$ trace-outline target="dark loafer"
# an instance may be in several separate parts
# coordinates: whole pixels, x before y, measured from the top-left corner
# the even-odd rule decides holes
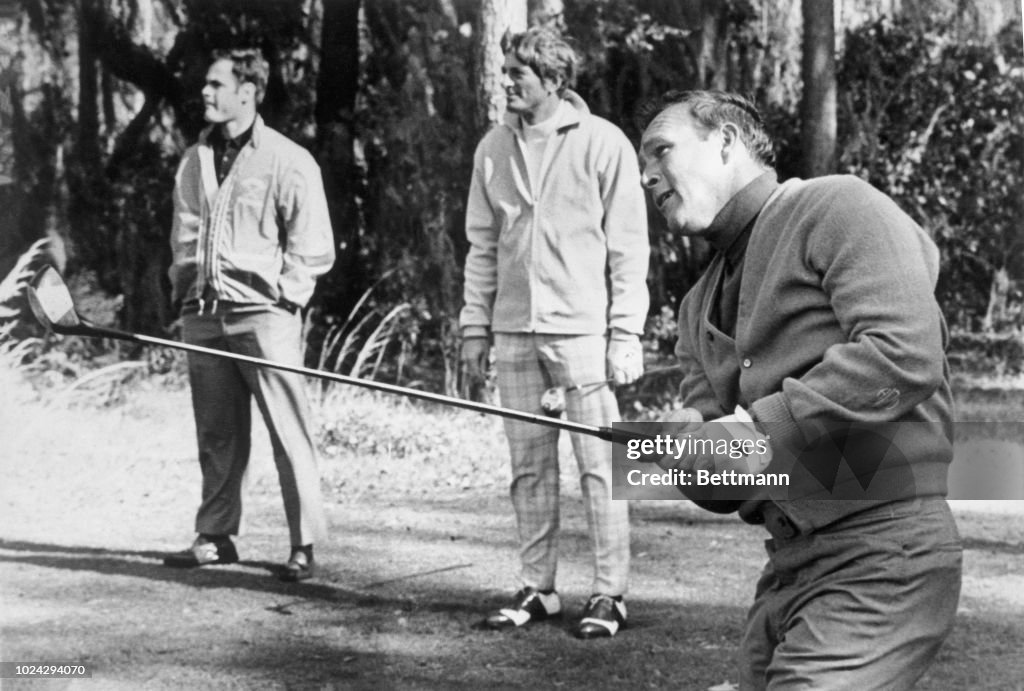
[[[583,615],[580,621],[573,631],[575,636],[582,639],[605,638],[614,636],[618,631],[626,626],[627,613],[626,608],[621,596],[614,597],[597,593],[589,599],[584,609]]]
[[[543,593],[531,587],[526,587],[516,593],[510,605],[488,615],[482,624],[487,628],[496,630],[520,627],[532,622],[542,620],[561,615],[561,606],[558,594],[554,591]]]
[[[230,538],[209,539],[199,535],[189,549],[167,555],[163,561],[164,565],[175,568],[194,568],[202,566],[231,564],[239,561],[237,550]]]
[[[301,549],[293,549],[291,554],[282,571],[279,577],[283,582],[297,582],[307,580],[313,577],[315,573],[315,563],[314,559]]]

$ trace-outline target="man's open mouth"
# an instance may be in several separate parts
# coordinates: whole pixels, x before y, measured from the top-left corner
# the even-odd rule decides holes
[[[660,209],[669,198],[674,195],[674,191],[668,190],[657,196],[656,201],[655,199],[656,206]]]

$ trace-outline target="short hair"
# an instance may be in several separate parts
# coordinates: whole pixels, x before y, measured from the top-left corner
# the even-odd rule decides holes
[[[776,160],[774,142],[767,130],[763,118],[753,103],[739,94],[715,90],[691,90],[687,91],[670,91],[657,98],[643,104],[637,111],[637,123],[642,131],[646,129],[658,114],[673,106],[686,106],[690,115],[706,135],[726,123],[732,123],[739,129],[739,136],[755,161],[767,167],[774,167]]]
[[[212,52],[212,62],[223,60],[229,60],[233,64],[232,73],[240,85],[244,83],[252,83],[256,88],[255,100],[257,105],[261,103],[266,91],[269,75],[269,66],[261,51],[255,48],[247,48],[243,49],[219,49]]]
[[[577,72],[578,58],[576,52],[559,33],[546,27],[534,27],[524,32],[502,38],[501,47],[505,54],[513,53],[519,61],[528,66],[542,79],[561,80],[561,85],[557,92],[559,96],[564,95],[565,90],[572,88],[575,84]]]

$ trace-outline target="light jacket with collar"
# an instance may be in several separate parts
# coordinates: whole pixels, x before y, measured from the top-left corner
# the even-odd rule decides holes
[[[174,212],[171,239],[173,258],[169,273],[174,301],[188,302],[211,293],[221,300],[251,304],[275,304],[283,300],[303,307],[311,298],[317,278],[329,270],[335,259],[333,235],[319,166],[307,150],[266,125],[257,115],[250,141],[242,148],[222,184],[218,185],[209,135],[213,128],[207,128],[185,153],[177,171],[173,198]]]
[[[561,118],[547,145],[538,180],[531,180],[524,155],[525,141],[519,116],[510,114],[484,137],[476,149],[467,210],[466,231],[470,246],[465,265],[464,301],[459,321],[465,336],[485,336],[490,332],[592,335],[611,332],[641,335],[649,304],[646,282],[649,254],[646,207],[635,151],[626,136],[614,124],[591,114],[581,99],[570,91],[554,117]]]

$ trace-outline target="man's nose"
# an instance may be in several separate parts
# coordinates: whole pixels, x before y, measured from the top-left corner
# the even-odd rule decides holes
[[[641,170],[641,181],[643,186],[648,189],[654,188],[658,183],[660,179],[656,172],[657,171],[649,171],[646,167]]]
[[[502,75],[501,81],[501,85],[503,89],[508,89],[512,87],[514,83],[507,73]]]

